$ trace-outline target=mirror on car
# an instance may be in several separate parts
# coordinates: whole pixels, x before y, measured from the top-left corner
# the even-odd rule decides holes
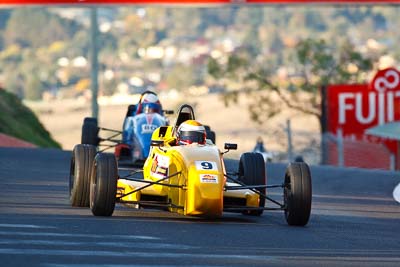
[[[172,110],[163,110],[163,111],[166,115],[170,115],[174,114],[174,111]]]
[[[229,143],[225,143],[224,145],[224,149],[229,150],[237,150],[237,144]]]
[[[159,147],[163,145],[164,145],[164,141],[160,140],[151,140],[151,144],[149,145]]]

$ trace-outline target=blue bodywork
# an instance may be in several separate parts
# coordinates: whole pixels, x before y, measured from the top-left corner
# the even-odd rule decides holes
[[[154,130],[161,126],[165,126],[168,124],[167,119],[158,113],[141,113],[136,115],[126,117],[123,124],[122,143],[127,144],[130,148],[131,156],[133,161],[140,160],[145,160],[149,154],[151,139],[152,134]]]

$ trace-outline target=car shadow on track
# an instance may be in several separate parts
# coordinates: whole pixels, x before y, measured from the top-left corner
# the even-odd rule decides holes
[[[212,218],[208,218],[182,215],[165,211],[153,210],[129,210],[117,209],[111,218],[121,220],[132,220],[155,221],[186,223],[216,224],[222,223],[224,224],[228,223],[239,224],[249,224],[253,225],[260,224],[278,224],[284,223],[283,215],[279,212],[267,212],[260,216],[251,216],[243,215],[239,213],[230,213],[226,212],[220,217]]]

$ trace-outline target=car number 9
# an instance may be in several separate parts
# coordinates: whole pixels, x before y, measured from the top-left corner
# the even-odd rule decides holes
[[[196,161],[195,164],[196,164],[196,168],[199,170],[217,170],[217,164],[215,162],[209,161]]]

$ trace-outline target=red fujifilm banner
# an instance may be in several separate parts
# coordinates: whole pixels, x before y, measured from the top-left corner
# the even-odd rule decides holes
[[[393,68],[388,68],[377,72],[370,84],[360,85],[361,84],[351,85],[332,85],[328,87],[327,94],[327,113],[328,131],[337,136],[338,129],[342,130],[343,137],[351,138],[352,140],[367,141],[374,143],[384,143],[393,154],[397,154],[397,143],[393,140],[388,140],[363,134],[368,128],[394,121],[400,121],[400,72]]]
[[[341,128],[345,136],[353,135],[358,138],[363,136],[365,130],[371,127],[394,121],[400,121],[400,73],[396,69],[390,68],[378,72],[370,84],[360,85],[332,85],[328,87],[328,127],[329,131],[336,134],[338,128]]]

